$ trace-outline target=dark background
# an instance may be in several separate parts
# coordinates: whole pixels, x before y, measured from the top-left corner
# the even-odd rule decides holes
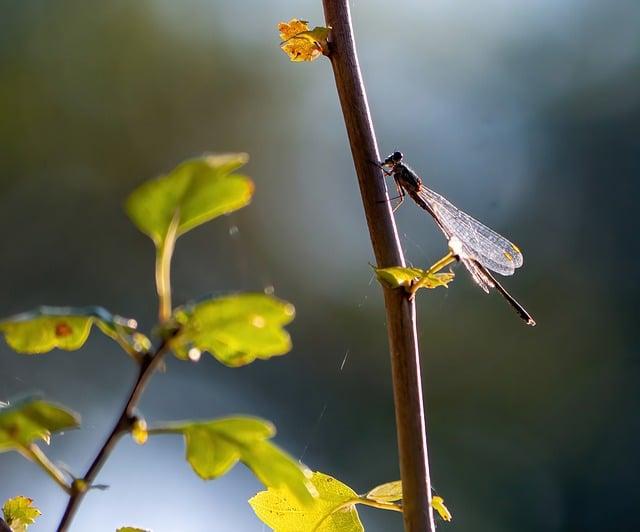
[[[178,242],[173,271],[176,303],[210,292],[274,289],[297,307],[290,355],[238,369],[228,369],[207,356],[197,365],[170,360],[167,373],[155,377],[140,406],[148,420],[207,418],[233,413],[255,414],[276,422],[279,443],[311,467],[333,475],[360,491],[398,477],[390,371],[380,290],[371,278],[371,250],[329,62],[291,64],[278,48],[277,23],[295,16],[322,24],[321,1],[36,1],[2,0],[0,10],[0,315],[7,315],[42,304],[99,304],[151,327],[156,313],[152,244],[123,216],[122,201],[135,185],[205,151],[249,151],[248,171],[258,186],[252,206],[193,231]],[[485,296],[462,270],[451,288],[420,294],[418,308],[433,483],[455,516],[442,530],[497,531],[639,530],[640,406],[637,315],[639,249],[634,211],[640,190],[640,4],[635,0],[393,2],[355,0],[352,4],[361,62],[382,151],[400,149],[429,185],[521,246],[526,266],[505,283],[538,320],[537,328],[525,327],[497,295]],[[178,438],[159,437],[140,448],[125,437],[98,479],[112,488],[88,495],[75,522],[74,531],[110,531],[123,524],[188,532],[264,530],[245,501],[261,487],[242,466],[215,482],[204,483],[189,470]],[[83,429],[55,437],[47,453],[77,474],[84,471],[112,424],[134,378],[135,368],[113,343],[94,332],[84,350],[26,357],[0,346],[0,401],[37,390],[83,414]],[[33,497],[44,514],[33,532],[54,530],[66,496],[32,464],[13,453],[0,454],[0,501],[20,493]],[[396,214],[408,260],[425,267],[446,252],[445,243],[426,214],[408,203]],[[401,530],[401,516],[376,510],[361,510],[368,531]]]

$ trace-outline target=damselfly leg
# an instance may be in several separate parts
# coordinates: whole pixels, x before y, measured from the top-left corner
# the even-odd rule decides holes
[[[411,299],[415,298],[415,293],[422,287],[428,286],[430,282],[428,277],[439,272],[452,263],[457,261],[458,257],[451,251],[449,253],[439,260],[426,270],[424,276],[416,281],[409,290]]]

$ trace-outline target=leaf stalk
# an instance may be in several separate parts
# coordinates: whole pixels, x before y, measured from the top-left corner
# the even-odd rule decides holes
[[[32,461],[42,468],[69,496],[72,492],[72,489],[61,470],[53,464],[41,449],[34,443],[19,448],[19,452],[26,458]]]

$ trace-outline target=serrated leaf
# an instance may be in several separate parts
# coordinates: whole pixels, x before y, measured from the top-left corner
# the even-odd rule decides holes
[[[143,529],[135,527],[131,527],[127,526],[128,527],[122,527],[117,529],[116,532],[151,532],[151,531],[147,529]]]
[[[258,517],[276,532],[363,532],[364,528],[354,507],[359,497],[350,487],[330,476],[316,471],[311,477],[311,481],[318,493],[318,497],[309,506],[302,506],[285,490],[274,488],[270,488],[259,493],[248,501]]]
[[[101,307],[61,307],[41,306],[36,309],[10,317],[0,322],[0,330],[3,334],[8,345],[18,353],[27,354],[40,354],[48,352],[55,348],[66,350],[76,350],[84,345],[94,324],[105,334],[120,343],[125,344],[130,352],[142,352],[150,347],[150,342],[145,336],[135,330],[137,324],[135,320],[127,319],[113,314]]]
[[[186,459],[198,476],[206,480],[213,479],[225,474],[239,461],[243,462],[265,486],[282,489],[304,504],[309,503],[315,494],[315,490],[309,479],[310,473],[306,467],[292,459],[288,454],[269,441],[275,434],[275,428],[271,423],[257,418],[245,417],[233,417],[215,420],[174,423],[149,432],[182,433],[185,439]]]
[[[291,338],[283,328],[294,319],[295,309],[291,304],[268,295],[256,293],[254,294],[241,294],[207,300],[175,309],[174,318],[182,327],[179,334],[172,342],[172,347],[177,357],[184,359],[189,358],[189,350],[208,351],[224,364],[234,367],[245,365],[257,359],[266,359],[287,353],[291,348]]]
[[[393,481],[375,487],[366,494],[365,498],[380,502],[394,502],[402,499],[402,481]]]
[[[209,155],[187,161],[181,164],[168,174],[146,182],[132,192],[125,203],[125,209],[129,217],[140,230],[151,238],[159,249],[162,246],[174,216],[178,215],[177,237],[199,225],[224,214],[229,213],[247,205],[252,198],[254,186],[252,181],[246,176],[232,173],[247,162],[248,156],[243,153],[230,153],[232,154]]]
[[[11,405],[0,408],[0,452],[5,452],[26,446],[36,440],[41,439],[48,443],[51,433],[78,427],[80,422],[79,416],[75,413],[60,406],[35,397],[31,397],[17,402]]]
[[[295,18],[286,23],[284,22],[279,23],[278,28],[280,33],[281,43],[281,48],[289,57],[293,62],[312,61],[321,55],[328,53],[328,39],[330,28],[317,26],[313,30],[309,30],[307,21],[296,19]]]
[[[415,283],[420,281],[422,287],[433,289],[441,286],[446,287],[455,277],[454,273],[449,272],[445,273],[429,273],[425,270],[417,268],[397,267],[391,267],[387,268],[374,268],[379,281],[392,288],[406,287],[410,287]]]
[[[17,496],[6,501],[2,508],[4,519],[11,528],[13,532],[25,532],[35,521],[41,514],[40,510],[33,506],[33,500],[23,496]]]

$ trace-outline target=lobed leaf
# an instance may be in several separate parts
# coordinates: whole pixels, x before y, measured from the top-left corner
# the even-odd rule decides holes
[[[179,433],[184,434],[187,460],[197,475],[206,480],[214,479],[225,474],[239,461],[243,462],[265,486],[279,489],[285,491],[302,504],[308,504],[315,495],[315,488],[309,479],[310,473],[307,468],[294,460],[285,452],[268,440],[275,435],[275,428],[271,423],[257,418],[245,417],[232,417],[209,421],[196,421],[170,424],[160,429],[152,429],[149,433]]]
[[[258,517],[276,532],[363,532],[364,528],[354,507],[359,497],[351,488],[334,478],[319,472],[313,472],[310,481],[318,492],[318,496],[310,505],[302,506],[285,490],[276,488],[270,488],[259,493],[248,501]]]
[[[360,496],[348,486],[330,476],[316,471],[311,477],[311,481],[318,492],[318,496],[311,505],[302,508],[296,501],[292,500],[289,494],[278,489],[270,488],[257,494],[249,502],[257,516],[276,532],[362,532],[364,529],[356,509],[357,503],[395,511],[402,511],[402,487],[401,481],[388,482],[372,489],[365,496]],[[432,506],[445,521],[450,521],[452,517],[440,496],[433,496]]]
[[[144,352],[150,348],[150,341],[142,334],[136,331],[137,324],[135,320],[127,319],[113,314],[101,307],[60,307],[42,306],[32,311],[19,314],[0,321],[0,330],[3,334],[8,345],[18,353],[27,354],[40,354],[48,352],[55,348],[66,350],[76,350],[84,345],[94,324],[105,334],[125,346],[130,353]]]
[[[125,203],[125,211],[138,229],[149,236],[158,248],[162,247],[174,217],[178,216],[177,236],[221,215],[229,213],[245,206],[251,201],[254,188],[253,183],[247,176],[232,173],[247,162],[249,156],[243,152],[217,155],[209,155],[186,161],[178,166],[168,174],[145,182],[132,192]]]
[[[293,62],[311,61],[315,60],[323,54],[328,55],[328,39],[330,28],[317,26],[313,30],[309,30],[307,21],[292,18],[288,23],[283,22],[279,23],[278,28],[280,33],[281,43],[281,48],[289,57]]]
[[[265,359],[285,354],[291,349],[291,339],[283,327],[293,320],[295,313],[293,305],[269,295],[256,293],[254,294],[241,294],[207,300],[175,309],[174,318],[182,326],[178,335],[172,342],[172,348],[178,358],[187,359],[194,350],[209,352],[225,365],[233,367],[243,366],[257,359]]]
[[[2,507],[3,515],[4,519],[13,532],[25,532],[35,521],[41,514],[40,510],[33,506],[33,500],[23,496],[17,496],[7,500]]]
[[[426,288],[433,289],[441,286],[446,287],[455,277],[454,273],[449,272],[445,273],[428,273],[428,271],[419,268],[403,267],[378,268],[374,268],[378,280],[391,288],[410,287],[415,283],[420,281],[422,286]]]
[[[36,440],[41,439],[48,443],[51,433],[78,427],[81,421],[77,414],[53,403],[48,402],[35,397],[31,397],[10,405],[0,408],[0,453],[25,447]]]

